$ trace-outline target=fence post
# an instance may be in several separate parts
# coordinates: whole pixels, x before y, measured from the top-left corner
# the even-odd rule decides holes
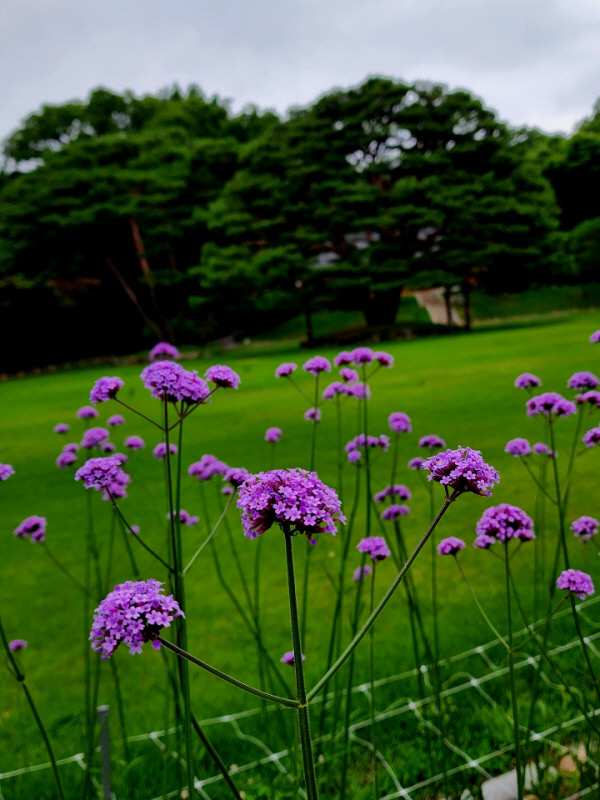
[[[102,792],[103,800],[115,800],[111,788],[110,743],[109,732],[109,722],[108,718],[109,710],[109,705],[101,705],[97,709],[100,731],[101,768],[102,788]]]

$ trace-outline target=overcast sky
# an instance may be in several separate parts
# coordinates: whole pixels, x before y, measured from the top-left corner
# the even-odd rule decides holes
[[[576,122],[589,115],[600,92],[600,0],[0,0],[0,139],[10,134],[28,114],[42,106],[86,97],[91,89],[100,85],[116,90],[150,94],[168,85],[198,83],[205,92],[231,99],[235,110],[250,102],[284,112],[289,106],[306,104],[333,87],[355,85],[372,73],[408,80],[426,79],[472,90],[510,124],[538,126],[547,131],[570,131]]]

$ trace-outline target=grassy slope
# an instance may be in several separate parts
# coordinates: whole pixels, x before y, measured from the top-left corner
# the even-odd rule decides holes
[[[30,683],[62,756],[76,751],[75,733],[82,700],[81,598],[51,566],[38,546],[13,538],[12,531],[24,516],[41,513],[49,518],[48,541],[54,552],[76,572],[80,570],[85,534],[83,488],[72,481],[72,474],[57,471],[52,463],[62,443],[51,429],[57,421],[70,421],[76,441],[74,410],[85,403],[90,386],[106,370],[92,369],[25,379],[3,384],[0,461],[14,464],[17,474],[3,485],[2,535],[0,541],[1,612],[10,638],[26,638],[31,645],[24,657]],[[417,436],[437,432],[451,445],[476,446],[503,474],[493,502],[512,502],[533,513],[534,494],[518,461],[503,453],[505,441],[516,436],[539,437],[539,421],[524,417],[524,395],[512,388],[515,375],[531,370],[544,380],[544,388],[562,391],[569,376],[578,369],[598,370],[598,352],[586,342],[590,333],[600,326],[598,315],[583,314],[546,324],[389,345],[397,365],[375,377],[370,408],[372,432],[386,432],[388,413],[401,409],[412,416],[414,434],[402,438],[401,465],[416,453]],[[309,426],[301,417],[307,405],[285,381],[275,381],[272,374],[282,355],[254,357],[245,350],[227,358],[243,379],[239,392],[223,392],[190,420],[183,460],[186,465],[208,451],[231,463],[255,470],[268,467],[264,428],[275,424],[285,431],[277,451],[277,466],[309,466]],[[210,557],[204,554],[192,573],[187,592],[191,651],[246,680],[256,682],[254,650],[215,578]],[[158,656],[151,652],[140,658],[118,653],[125,693],[130,711],[130,733],[161,726],[163,680]],[[123,507],[150,542],[160,548],[164,535],[162,468],[147,449],[130,459],[135,482]],[[441,652],[454,653],[487,639],[449,560],[439,563],[442,607]],[[339,541],[323,536],[314,552],[307,657],[309,683],[319,677],[325,656],[332,595],[322,568],[333,564]],[[3,679],[0,683],[0,771],[44,758],[15,685]],[[263,550],[265,622],[274,656],[290,648],[282,539],[275,530],[266,535]],[[399,596],[378,627],[378,674],[387,674],[411,667],[407,624]],[[253,705],[253,700],[199,672],[192,673],[199,716],[210,716]],[[502,576],[494,558],[469,550],[463,561],[491,610],[502,601]],[[472,540],[474,524],[490,500],[466,496],[449,513],[440,533]],[[324,481],[336,484],[334,409],[325,408],[319,432],[317,468]],[[415,543],[427,517],[427,501],[416,474],[404,469],[398,478],[415,492],[405,530]],[[597,515],[595,468],[583,467],[573,493],[571,518],[584,513]],[[157,408],[141,389],[136,367],[115,370],[126,382],[124,399],[152,414]],[[116,436],[139,432],[151,446],[159,440],[148,424],[127,414],[127,425]],[[573,546],[575,565],[600,576],[592,551]],[[185,480],[183,507],[199,513],[198,486]],[[375,467],[375,488],[388,482],[390,457],[382,455]],[[242,557],[251,566],[254,545],[240,537],[235,512],[232,519]],[[526,587],[533,560],[525,551],[517,564],[521,584]],[[95,497],[100,541],[106,537],[107,506]],[[426,556],[416,565],[415,578],[425,594],[429,573]],[[239,588],[223,537],[220,546],[231,587]],[[559,451],[566,451],[574,427],[567,421],[560,426]],[[189,554],[204,535],[199,528],[185,532]],[[346,413],[345,439],[355,434],[354,413]],[[128,578],[127,565],[121,556],[113,580]],[[381,567],[381,587],[393,576],[391,563]],[[118,410],[112,403],[102,408],[100,422]],[[359,675],[365,675],[366,653],[361,653]],[[100,698],[112,702],[108,684]],[[145,576],[157,576],[156,568],[149,564]],[[598,458],[595,452],[586,455],[586,465]],[[207,363],[193,364],[203,372]],[[357,526],[357,540],[365,529]],[[352,480],[348,469],[347,494]]]

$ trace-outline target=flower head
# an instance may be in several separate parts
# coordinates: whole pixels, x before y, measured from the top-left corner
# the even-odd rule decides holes
[[[363,567],[359,566],[354,570],[353,576],[353,580],[356,581],[362,580],[367,575],[372,574],[372,567],[366,563]]]
[[[557,581],[557,588],[570,591],[582,600],[588,595],[592,595],[595,590],[594,585],[589,575],[579,570],[573,569],[569,569],[562,572]]]
[[[437,551],[440,556],[449,555],[455,556],[457,553],[465,548],[465,542],[462,540],[455,537],[449,537],[440,541],[437,547]]]
[[[587,391],[582,394],[576,396],[575,400],[577,404],[583,404],[588,403],[596,408],[600,408],[600,392],[591,390],[593,391]]]
[[[132,435],[127,437],[124,441],[124,445],[133,451],[138,450],[145,448],[145,444],[144,440],[140,437],[136,435]]]
[[[70,453],[75,453],[80,449],[80,445],[76,443],[68,443],[64,445],[62,452],[65,453],[69,452]]]
[[[535,538],[532,519],[521,509],[509,504],[504,503],[497,506],[486,509],[476,526],[476,531],[479,537],[484,537],[505,543],[512,539],[518,539],[522,541],[527,541]]]
[[[530,398],[526,403],[528,416],[533,416],[541,414],[549,418],[553,416],[558,417],[564,417],[576,413],[576,404],[567,400],[555,392],[546,392],[541,395]]]
[[[352,396],[358,399],[365,399],[369,400],[371,396],[371,391],[369,386],[364,383],[360,382],[346,387],[346,393],[348,396]]]
[[[381,519],[385,521],[389,521],[397,519],[402,516],[406,516],[410,513],[410,509],[405,505],[392,504],[385,509],[384,510],[381,515]]]
[[[581,391],[591,390],[596,388],[600,382],[598,378],[593,373],[586,371],[577,372],[570,377],[567,384],[568,388],[569,388]]]
[[[279,662],[294,666],[295,662],[295,656],[293,651],[287,651],[281,658]],[[301,660],[304,661],[306,660],[306,656],[303,654],[301,654]]]
[[[265,435],[265,441],[273,443],[278,442],[282,434],[282,430],[276,427],[271,427],[266,430]]]
[[[540,442],[533,444],[533,451],[537,454],[546,454],[550,455],[552,452],[547,444]]]
[[[125,419],[121,414],[116,414],[110,416],[107,420],[107,425],[113,427],[120,426],[125,424]]]
[[[116,449],[116,448],[114,444],[110,442],[105,442],[99,446],[102,453],[114,453]]]
[[[46,530],[47,522],[46,518],[34,515],[24,519],[14,531],[14,536],[21,538],[30,538],[32,542],[44,542]]]
[[[541,380],[534,375],[530,373],[522,373],[515,381],[515,387],[521,389],[525,389],[529,388],[538,387],[542,385]]]
[[[375,494],[374,498],[376,502],[383,502],[388,497],[398,497],[405,501],[409,501],[411,498],[411,493],[407,486],[395,484],[396,485],[389,485],[379,492]]]
[[[306,534],[311,543],[316,543],[315,535],[322,533],[336,533],[335,521],[345,522],[339,499],[335,491],[320,481],[316,473],[300,469],[274,470],[253,475],[240,487],[237,505],[242,512],[242,522],[245,535],[252,540],[277,523],[285,533],[295,532]]]
[[[230,484],[235,489],[239,488],[243,484],[251,477],[251,473],[244,468],[239,467],[237,468],[230,468],[224,473],[223,480],[224,482]]]
[[[78,469],[75,475],[75,480],[82,480],[84,484],[85,489],[94,489],[98,491],[111,490],[112,486],[117,485],[123,485],[129,482],[129,476],[122,470],[120,459],[114,456],[107,456],[88,459],[83,466]]]
[[[389,415],[388,420],[392,432],[397,433],[411,432],[411,422],[409,416],[402,412],[395,412]]]
[[[523,456],[527,456],[531,454],[531,447],[529,441],[520,437],[515,439],[511,440],[506,444],[505,451],[506,452],[516,457]]]
[[[349,387],[345,384],[341,382],[333,382],[326,387],[323,392],[322,395],[323,400],[333,399],[334,397],[342,395],[346,395],[350,393]]]
[[[21,639],[17,639],[9,642],[9,650],[12,652],[19,652],[27,649],[28,644],[27,641]]]
[[[342,351],[334,357],[334,365],[337,367],[353,364],[354,361],[352,353],[347,351]]]
[[[55,463],[59,469],[63,469],[71,465],[78,460],[77,455],[71,451],[67,451],[63,450],[63,451],[56,459]]]
[[[320,422],[321,418],[321,410],[317,408],[311,408],[304,413],[304,419],[316,423]]]
[[[600,342],[600,330],[598,330],[591,334],[589,338],[589,342],[592,343],[596,343]]]
[[[180,509],[179,516],[180,522],[185,525],[190,527],[196,525],[199,521],[199,517],[191,515],[185,509]],[[167,519],[170,520],[172,515],[169,511],[166,516]],[[173,516],[176,517],[176,513],[174,511]]]
[[[356,463],[361,460],[362,454],[360,450],[356,449],[348,452],[347,458],[349,463]]]
[[[373,561],[378,561],[383,560],[392,554],[383,537],[374,536],[364,538],[358,543],[357,548],[359,552],[367,554]]]
[[[470,492],[482,496],[491,496],[491,489],[500,479],[498,472],[481,457],[481,452],[460,446],[454,450],[450,449],[436,455],[431,456],[422,467],[429,470],[428,480],[439,482],[443,485],[453,489],[457,493]]]
[[[95,427],[85,431],[81,446],[86,449],[91,449],[107,441],[110,435],[109,431],[103,428]]]
[[[122,641],[128,646],[130,654],[142,653],[142,644],[151,640],[156,650],[161,646],[154,641],[164,627],[170,627],[172,621],[180,616],[185,616],[172,595],[166,596],[161,592],[161,582],[154,580],[146,581],[130,581],[116,586],[99,605],[95,612],[90,638],[92,649],[101,653],[103,661],[110,657]]]
[[[140,376],[146,388],[151,391],[151,396],[160,399],[165,397],[172,402],[178,401],[193,404],[204,402],[210,396],[210,391],[205,381],[199,377],[196,371],[185,370],[180,364],[170,361],[163,360],[151,364],[144,368]]]
[[[331,365],[328,359],[322,356],[315,356],[304,363],[303,367],[304,371],[312,373],[316,377],[322,372],[331,372]]]
[[[0,464],[0,481],[6,480],[14,474],[15,474],[15,470],[11,465],[7,464]]]
[[[208,480],[215,475],[223,475],[228,471],[229,466],[223,462],[218,460],[214,455],[206,454],[201,457],[200,461],[191,464],[188,470],[188,475],[195,477],[199,480]]]
[[[415,470],[421,470],[427,468],[425,467],[427,460],[420,457],[416,457],[409,460],[408,465],[409,468]]]
[[[297,364],[289,362],[287,363],[283,363],[276,369],[275,373],[275,377],[289,377],[297,368]]]
[[[94,408],[90,406],[85,406],[81,408],[76,412],[77,418],[82,419],[88,419],[97,418],[99,415],[98,411]]]
[[[238,389],[241,380],[238,374],[233,371],[230,367],[223,365],[215,365],[207,369],[204,377],[209,381],[213,382],[217,387]]]
[[[375,357],[373,352],[371,348],[365,347],[360,347],[352,350],[352,358],[353,362],[357,365],[367,365],[371,364]]]
[[[102,402],[106,402],[111,399],[115,398],[119,390],[124,386],[124,382],[119,377],[108,377],[104,376],[96,381],[90,392],[90,401],[95,404]]]
[[[575,520],[574,520],[570,527],[574,534],[582,541],[589,541],[594,535],[598,533],[599,521],[594,518],[587,516],[582,516]]]
[[[167,446],[165,442],[160,442],[153,450],[153,454],[154,458],[159,459],[164,459],[167,454]],[[169,443],[169,452],[172,454],[177,454],[178,450],[177,446],[173,443]]]
[[[340,370],[340,376],[345,383],[353,383],[359,381],[359,375],[357,371],[353,369],[349,368],[344,368]]]
[[[373,353],[373,359],[379,363],[382,366],[389,368],[393,367],[394,361],[394,357],[387,353],[380,351]]]
[[[64,423],[59,423],[53,429],[55,433],[59,434],[63,434],[69,431],[70,430],[70,426],[68,424]]]
[[[585,433],[582,439],[586,446],[586,447],[590,448],[599,443],[600,443],[600,427],[594,427]]]
[[[437,435],[427,435],[420,438],[419,443],[419,447],[426,448],[432,450],[444,448],[446,447],[446,442]]]
[[[180,354],[177,348],[168,342],[160,342],[151,349],[148,355],[148,360],[152,362],[160,358],[170,358],[176,360],[180,358]]]

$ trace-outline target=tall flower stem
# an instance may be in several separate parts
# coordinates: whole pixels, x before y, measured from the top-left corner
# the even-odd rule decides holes
[[[64,565],[57,559],[49,548],[46,542],[42,542],[42,547],[50,559],[59,570],[68,577],[71,582],[82,592],[89,595],[88,589],[76,579]]]
[[[296,686],[297,712],[297,718],[300,735],[306,791],[308,800],[318,800],[318,793],[313,758],[310,731],[309,708],[305,684],[302,657],[302,649],[297,604],[292,542],[292,537],[288,534],[284,534],[285,541],[290,615],[294,656],[294,666]]]
[[[454,555],[455,561],[463,579],[482,617],[496,638],[506,649],[508,652],[509,646],[505,639],[493,624],[482,606],[476,594],[467,578],[466,574],[456,555]]]
[[[308,606],[308,592],[312,547],[307,539],[306,546],[306,554],[303,579],[301,613],[301,638],[305,642],[306,634],[306,630]],[[314,419],[312,428],[310,462],[310,472],[314,471],[315,466],[317,427],[319,423]],[[315,377],[314,408],[316,412],[318,408],[319,394],[318,396],[319,380],[318,372]]]
[[[522,764],[519,718],[514,663],[514,653],[512,620],[511,601],[511,588],[508,543],[504,543],[505,581],[507,609],[508,640],[509,674],[513,720],[517,785],[518,800],[523,800],[524,796],[524,778]]]
[[[374,777],[373,789],[374,793],[374,800],[378,800],[379,796],[379,785],[376,754],[377,753],[376,744],[375,707],[374,656],[374,636],[375,630],[373,626],[369,632],[369,669],[370,691],[370,713],[371,733],[372,755],[372,766]],[[372,614],[374,609],[376,569],[376,561],[373,561],[371,581],[370,582],[370,598],[369,613]]]

